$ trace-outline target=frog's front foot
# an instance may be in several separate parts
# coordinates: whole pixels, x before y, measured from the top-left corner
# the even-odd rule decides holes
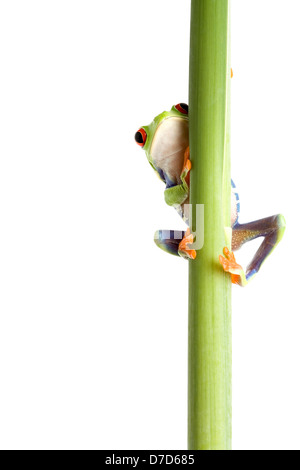
[[[189,245],[193,244],[194,240],[194,237],[192,233],[191,235],[190,229],[188,229],[179,245],[178,251],[179,255],[185,259],[195,259],[197,254],[196,254],[196,250],[190,249]]]
[[[183,171],[184,169],[187,173],[191,170],[192,166],[190,158],[190,147],[188,146],[185,152],[184,157],[184,164]]]
[[[188,146],[184,154],[183,168],[181,174],[181,179],[188,191],[188,189],[190,182],[190,173],[192,166],[192,164],[190,158],[190,149]]]
[[[219,260],[225,272],[229,272],[231,275],[231,279],[233,284],[237,284],[242,285],[244,284],[244,279],[245,277],[243,268],[238,264],[237,263],[234,255],[226,246],[223,251],[224,255],[224,256],[220,255]]]

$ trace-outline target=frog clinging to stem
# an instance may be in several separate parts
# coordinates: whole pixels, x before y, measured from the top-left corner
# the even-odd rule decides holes
[[[135,134],[135,140],[138,145],[143,148],[150,164],[166,187],[165,192],[165,200],[167,204],[174,207],[183,219],[189,225],[188,215],[185,209],[189,203],[189,178],[192,167],[189,150],[189,128],[188,105],[181,103],[172,107],[170,111],[159,114],[150,125],[141,127]],[[225,246],[223,255],[219,255],[219,260],[224,270],[231,274],[232,283],[245,286],[259,270],[265,260],[281,240],[285,230],[285,219],[281,214],[241,225],[238,221],[240,208],[239,197],[235,186],[232,181],[231,214],[232,240],[232,250],[236,251],[244,244],[259,237],[263,237],[263,241],[255,254],[246,271],[236,262],[234,254]],[[155,233],[155,242],[160,248],[169,253],[188,259],[195,259],[196,253],[192,246],[193,242],[193,236],[188,228],[186,232],[160,230]]]

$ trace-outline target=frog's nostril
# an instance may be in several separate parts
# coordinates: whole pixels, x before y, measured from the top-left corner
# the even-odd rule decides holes
[[[142,129],[142,128],[138,130],[135,135],[135,140],[138,145],[142,147],[145,145],[147,137],[147,135],[144,129]]]

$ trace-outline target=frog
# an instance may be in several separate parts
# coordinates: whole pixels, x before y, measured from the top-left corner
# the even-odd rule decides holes
[[[167,204],[175,209],[187,225],[187,230],[183,231],[167,230],[156,230],[154,237],[154,241],[159,248],[168,253],[192,261],[196,259],[197,252],[194,248],[194,237],[189,225],[189,215],[190,173],[192,169],[189,144],[189,106],[185,103],[180,103],[173,106],[169,111],[165,111],[156,116],[150,124],[139,128],[135,135],[135,143],[143,149],[150,165],[160,180],[165,184],[164,197]],[[240,207],[240,199],[235,183],[231,179],[231,250],[226,245],[219,257],[220,268],[231,275],[232,283],[244,287],[248,284],[259,271],[264,262],[282,239],[286,228],[286,224],[284,216],[280,214],[243,224],[239,223]],[[236,260],[234,252],[238,251],[244,244],[260,237],[264,238],[245,271]]]

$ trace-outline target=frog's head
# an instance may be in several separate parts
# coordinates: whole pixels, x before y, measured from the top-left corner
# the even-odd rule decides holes
[[[152,167],[158,172],[163,169],[167,161],[173,165],[174,171],[177,163],[182,169],[182,160],[184,152],[189,144],[188,123],[188,105],[181,103],[172,107],[170,111],[166,111],[156,116],[150,125],[141,127],[135,134],[135,140],[137,144],[145,150],[147,158]]]

